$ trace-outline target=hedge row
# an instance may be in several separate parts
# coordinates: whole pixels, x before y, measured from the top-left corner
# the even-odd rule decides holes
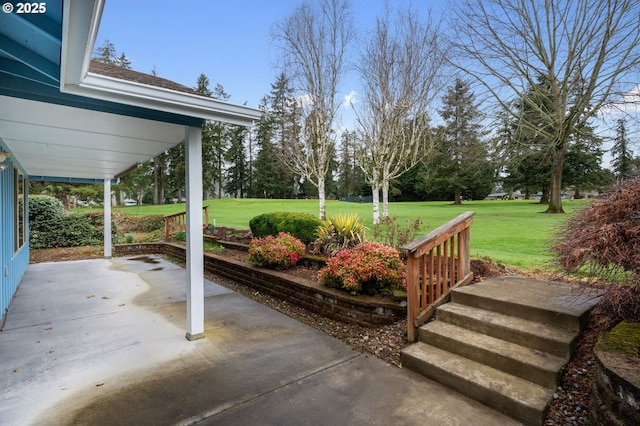
[[[29,196],[30,247],[34,249],[47,248],[81,246],[99,243],[103,241],[104,231],[104,221],[102,212],[93,212],[81,214],[65,214],[62,203],[54,197],[46,196]],[[112,240],[117,243],[117,225],[112,222]]]
[[[258,238],[263,238],[270,235],[275,236],[281,232],[285,232],[294,236],[306,244],[308,244],[316,240],[318,227],[324,223],[313,215],[306,213],[276,212],[271,213],[267,213],[256,216],[251,219],[249,224],[253,237]]]

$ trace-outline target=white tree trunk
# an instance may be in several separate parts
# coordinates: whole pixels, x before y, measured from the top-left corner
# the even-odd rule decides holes
[[[372,186],[373,208],[373,224],[375,225],[379,224],[380,220],[380,216],[379,195],[379,185],[374,185]]]
[[[326,220],[326,212],[325,189],[325,183],[324,179],[319,179],[318,184],[319,209],[319,219],[322,220]]]
[[[389,216],[389,205],[388,207],[389,201],[388,193],[389,191],[389,181],[385,179],[382,185],[383,207],[382,217],[385,218]]]

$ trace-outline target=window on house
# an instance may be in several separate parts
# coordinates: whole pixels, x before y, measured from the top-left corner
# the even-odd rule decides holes
[[[13,202],[14,210],[14,246],[16,252],[23,246],[26,240],[26,222],[25,224],[26,210],[25,195],[26,179],[18,169],[18,168],[14,166],[13,173],[14,204]]]

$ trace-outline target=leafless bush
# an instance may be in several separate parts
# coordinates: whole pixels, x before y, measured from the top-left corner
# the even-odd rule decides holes
[[[596,308],[596,312],[599,311],[605,314],[601,317],[606,319],[605,328],[609,329],[616,325],[619,321],[626,320],[632,322],[640,322],[640,286],[632,286],[615,284],[611,284],[606,287],[606,290],[599,302]]]
[[[614,282],[624,285],[606,286],[602,303],[606,304],[621,318],[640,317],[640,177],[617,183],[605,194],[564,223],[562,229],[557,232],[557,243],[550,249],[555,253],[557,265],[566,273],[586,274],[590,281]]]
[[[590,277],[604,278],[618,281],[626,272],[631,274],[629,278],[635,286],[640,286],[640,178],[635,178],[614,185],[609,192],[597,200],[588,208],[580,212],[566,222],[563,229],[558,233],[558,243],[551,248],[557,255],[558,264],[567,272],[587,271]]]

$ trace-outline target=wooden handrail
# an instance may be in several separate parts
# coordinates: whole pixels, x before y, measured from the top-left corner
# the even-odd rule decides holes
[[[180,212],[169,215],[164,216],[165,232],[165,241],[169,241],[170,236],[181,230],[186,230],[186,212]],[[208,213],[209,205],[203,206],[204,216],[204,220],[203,227],[206,229],[209,225],[209,215]]]
[[[465,285],[472,281],[473,277],[470,266],[470,229],[475,212],[466,212],[423,236],[405,245],[400,249],[407,261],[407,293],[408,339],[413,342],[417,340],[417,328],[424,324],[435,311],[435,308],[449,300],[451,289],[460,286]]]

